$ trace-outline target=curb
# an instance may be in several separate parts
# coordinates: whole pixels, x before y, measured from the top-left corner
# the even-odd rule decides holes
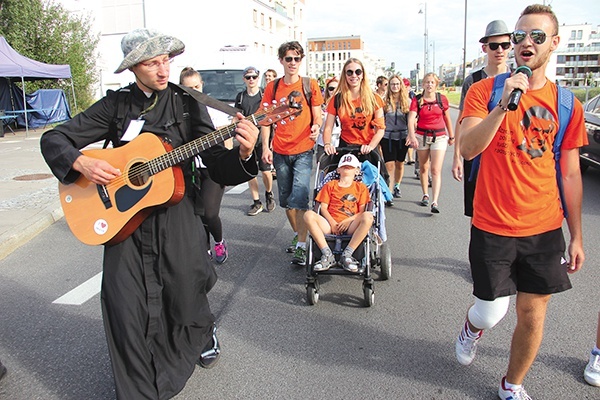
[[[14,234],[6,234],[0,237],[0,260],[4,259],[14,251],[32,239],[52,224],[61,219],[64,215],[60,202],[57,200],[34,215],[23,221],[13,229]]]

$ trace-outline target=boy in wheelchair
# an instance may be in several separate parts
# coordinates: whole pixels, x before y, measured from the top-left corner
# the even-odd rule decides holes
[[[322,254],[320,261],[316,262],[313,267],[314,271],[326,271],[336,263],[333,252],[327,244],[325,234],[344,235],[352,235],[350,242],[344,250],[340,259],[343,269],[352,272],[357,272],[359,268],[359,262],[353,258],[353,253],[366,237],[373,222],[373,213],[364,211],[370,199],[369,190],[365,184],[354,180],[355,176],[359,174],[361,163],[354,154],[344,154],[339,161],[337,171],[340,176],[339,180],[333,180],[326,183],[316,196],[315,201],[320,203],[320,213],[310,210],[305,213],[304,220],[311,235]]]

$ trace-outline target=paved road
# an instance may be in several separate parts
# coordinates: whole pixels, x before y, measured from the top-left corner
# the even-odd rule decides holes
[[[515,322],[514,305],[505,319],[484,336],[477,359],[470,367],[462,367],[455,361],[453,344],[471,297],[467,258],[468,220],[462,216],[461,186],[451,180],[448,154],[439,216],[418,205],[420,190],[409,166],[403,188],[404,197],[386,214],[394,267],[391,281],[376,281],[375,306],[364,308],[360,280],[336,275],[322,280],[322,298],[316,306],[307,305],[304,285],[305,271],[289,266],[289,257],[283,250],[292,236],[281,209],[249,218],[243,214],[249,204],[249,193],[225,194],[222,216],[231,251],[230,259],[218,269],[220,280],[210,295],[212,308],[219,322],[223,353],[220,364],[212,370],[197,369],[177,399],[413,399],[492,399],[506,367],[510,335]],[[101,319],[97,281],[101,263],[101,248],[82,245],[71,234],[62,219],[0,262],[0,356],[10,372],[0,384],[0,399],[113,399],[114,390]],[[600,307],[598,297],[600,220],[600,172],[589,170],[585,177],[584,224],[588,262],[585,270],[573,276],[574,289],[552,298],[543,346],[525,384],[535,399],[599,399],[600,391],[583,383],[582,372],[594,337],[597,312]],[[84,301],[79,305],[53,303],[67,293],[70,297],[66,302]],[[80,286],[91,279],[88,288]]]

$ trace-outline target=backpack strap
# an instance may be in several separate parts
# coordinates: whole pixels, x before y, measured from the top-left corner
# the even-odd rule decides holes
[[[445,110],[443,106],[443,103],[441,93],[437,92],[435,92],[436,96],[436,100],[440,109],[442,110],[443,115],[445,115]]]
[[[490,113],[496,106],[498,101],[501,97],[504,86],[505,81],[511,74],[511,72],[507,72],[494,76],[494,80],[490,97],[487,107]],[[469,182],[472,182],[476,180],[480,163],[481,156],[480,154],[473,158],[471,170],[468,179]]]
[[[473,83],[477,82],[483,79],[483,68],[472,73],[472,75]]]
[[[123,122],[125,118],[127,110],[129,109],[131,102],[131,86],[126,86],[128,87],[121,88],[116,91],[108,90],[107,96],[112,93],[116,94],[117,103],[115,109],[115,113],[109,125],[109,129],[108,136],[103,144],[103,148],[107,148],[110,142],[112,142],[113,147],[119,147],[121,143],[120,139],[124,132]]]
[[[569,90],[558,85],[557,86],[557,105],[559,128],[557,133],[555,136],[553,146],[553,150],[555,162],[556,176],[564,217],[568,218],[568,211],[564,196],[564,191],[562,179],[562,174],[560,165],[561,151],[561,147],[567,127],[571,120],[574,107],[574,94]]]

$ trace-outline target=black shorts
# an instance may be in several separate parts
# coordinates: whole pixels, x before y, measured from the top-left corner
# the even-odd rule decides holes
[[[464,191],[464,215],[469,217],[473,217],[473,202],[475,190],[476,181],[475,177],[471,182],[469,179],[471,173],[473,161],[471,160],[463,160],[463,169]]]
[[[406,139],[397,140],[393,140],[382,138],[380,142],[381,149],[383,156],[384,162],[394,162],[392,161],[404,162],[405,160],[408,149],[408,146],[406,146]]]
[[[267,163],[263,162],[262,157],[262,153],[263,153],[262,149],[262,145],[258,146],[255,146],[255,151],[258,163],[259,170],[263,172],[270,171],[272,170],[272,165]]]
[[[571,288],[571,284],[568,276],[567,265],[563,257],[565,250],[565,242],[561,228],[537,235],[525,237],[511,237],[501,236],[486,232],[472,226],[469,250],[469,256],[473,281],[473,293],[478,299],[491,301],[496,298],[507,296],[520,292],[540,294],[549,294],[561,292]]]

